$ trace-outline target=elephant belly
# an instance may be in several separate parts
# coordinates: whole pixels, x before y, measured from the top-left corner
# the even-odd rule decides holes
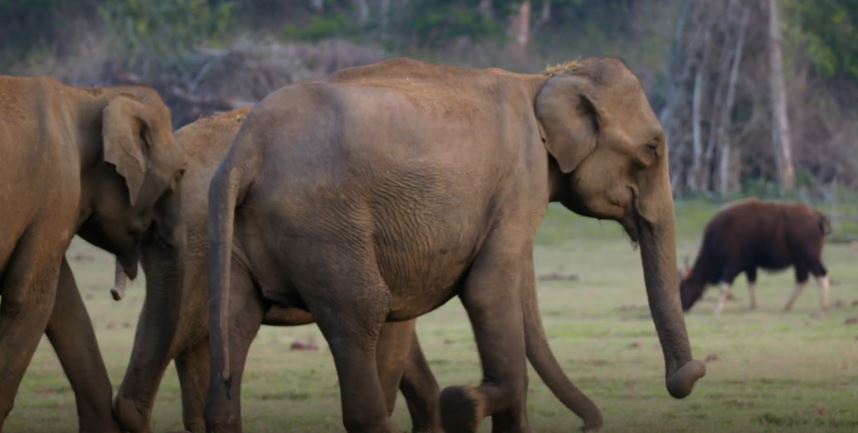
[[[374,249],[379,270],[391,295],[391,320],[407,320],[421,315],[438,307],[457,294],[470,266],[478,251],[480,242],[484,237],[481,229],[486,225],[477,218],[452,210],[441,217],[442,212],[413,213],[377,223],[374,232]]]
[[[434,310],[459,292],[472,257],[464,251],[459,251],[454,247],[440,247],[436,249],[421,251],[411,251],[405,256],[383,251],[378,253],[378,261],[382,277],[387,285],[391,296],[390,320],[408,320]]]

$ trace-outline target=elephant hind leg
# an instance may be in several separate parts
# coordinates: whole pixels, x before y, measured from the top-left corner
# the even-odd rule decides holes
[[[324,251],[320,257],[308,258],[307,262],[317,264],[313,270],[304,270],[305,274],[315,276],[311,286],[301,281],[299,289],[328,343],[334,359],[340,385],[340,393],[344,426],[349,433],[392,433],[396,431],[389,418],[388,407],[378,370],[377,350],[382,329],[389,311],[389,291],[377,269],[373,254],[366,251],[371,248],[363,245],[352,245],[336,252]],[[389,395],[394,392],[396,381],[388,380]],[[393,325],[392,332],[398,327],[404,327],[409,331],[410,325]],[[335,264],[330,261],[330,257],[337,257]],[[388,336],[398,336],[395,332]]]
[[[261,295],[246,272],[233,266],[230,281],[230,302],[225,307],[229,318],[229,352],[231,371],[229,378],[225,381],[221,375],[224,360],[213,355],[210,366],[209,387],[205,409],[206,430],[210,433],[242,433],[240,402],[242,376],[250,346],[262,323],[264,315],[264,303]],[[210,314],[210,322],[218,315]]]
[[[400,389],[404,396],[408,407],[412,422],[412,429],[414,433],[437,433],[441,432],[440,414],[438,405],[440,389],[437,382],[425,358],[415,332],[412,338],[412,342],[400,384]]]
[[[184,427],[186,431],[196,433],[205,433],[205,427],[204,415],[206,398],[209,382],[209,375],[210,359],[208,338],[184,350],[175,360],[177,370],[181,387],[182,406]]]
[[[377,345],[376,358],[378,373],[387,406],[388,413],[393,413],[397,396],[397,390],[401,381],[412,343],[414,331],[415,320],[397,322],[389,322],[384,324],[381,329]]]

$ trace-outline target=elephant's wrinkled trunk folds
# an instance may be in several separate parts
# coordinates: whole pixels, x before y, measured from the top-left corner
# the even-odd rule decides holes
[[[132,432],[149,431],[148,422],[160,381],[171,359],[176,326],[179,322],[181,303],[176,301],[180,296],[184,281],[184,261],[186,245],[186,231],[183,222],[173,225],[158,225],[158,240],[151,239],[146,241],[142,257],[143,266],[146,273],[146,295],[136,332],[134,346],[126,373],[114,402],[114,415],[124,430]],[[169,212],[178,212],[180,199],[176,193],[163,206]],[[169,221],[180,221],[174,214]]]
[[[658,211],[657,221],[650,222],[638,217],[638,229],[640,248],[649,305],[663,351],[666,369],[666,386],[671,396],[678,399],[683,398],[690,394],[696,381],[705,375],[705,364],[693,360],[680,301],[676,260],[673,206],[672,199],[668,206],[662,206]]]

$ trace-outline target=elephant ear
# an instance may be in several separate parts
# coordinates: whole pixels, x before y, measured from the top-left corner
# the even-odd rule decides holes
[[[557,161],[560,168],[564,173],[571,173],[593,151],[596,145],[599,127],[598,112],[593,101],[594,87],[586,76],[565,74],[552,77],[545,83],[537,96],[535,104],[536,115],[543,131],[546,149]]]
[[[146,172],[146,161],[145,156],[148,151],[146,141],[141,137],[147,127],[143,117],[143,105],[128,96],[117,96],[112,98],[103,111],[102,127],[103,149],[104,160],[113,165],[118,173],[125,179],[130,201],[133,207],[139,196]]]

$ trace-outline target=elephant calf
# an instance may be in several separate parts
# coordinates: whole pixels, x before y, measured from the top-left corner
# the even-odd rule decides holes
[[[826,235],[830,232],[830,221],[827,216],[802,204],[763,202],[755,199],[736,202],[715,215],[705,228],[702,245],[692,268],[687,271],[681,283],[681,294],[683,309],[687,312],[702,296],[707,284],[721,284],[721,292],[715,308],[715,315],[720,314],[730,293],[730,289],[735,278],[744,271],[747,276],[751,310],[756,308],[756,285],[757,269],[778,270],[794,266],[796,286],[785,306],[786,311],[790,309],[806,284],[810,273],[816,277],[820,287],[820,306],[823,311],[827,310],[830,281],[821,257]]]
[[[0,431],[12,406],[19,384],[43,333],[47,335],[74,389],[81,432],[119,432],[111,414],[111,388],[89,318],[64,255],[74,234],[116,255],[128,275],[135,276],[140,244],[145,237],[168,247],[180,248],[185,239],[179,220],[168,210],[177,199],[176,188],[184,169],[185,153],[173,140],[170,111],[154,90],[138,87],[123,87],[92,89],[71,87],[47,78],[23,78],[0,76],[0,228],[0,351]]]
[[[440,399],[442,425],[447,433],[474,432],[483,418],[492,416],[493,431],[528,432],[525,409],[527,381],[526,358],[535,366],[562,374],[548,347],[537,309],[533,260],[533,239],[551,200],[587,216],[618,221],[640,247],[650,307],[664,352],[667,390],[676,398],[686,397],[706,369],[692,357],[680,303],[675,259],[674,214],[664,134],[635,75],[618,59],[593,58],[563,65],[539,75],[520,75],[497,69],[463,69],[400,59],[341,71],[321,80],[288,86],[268,96],[252,110],[211,182],[209,203],[210,335],[212,362],[206,418],[208,432],[241,432],[240,389],[247,351],[271,304],[309,310],[329,343],[338,373],[344,425],[349,432],[393,433],[387,414],[385,384],[376,369],[378,341],[385,323],[412,320],[458,295],[471,318],[483,368],[482,384],[445,388]]]

